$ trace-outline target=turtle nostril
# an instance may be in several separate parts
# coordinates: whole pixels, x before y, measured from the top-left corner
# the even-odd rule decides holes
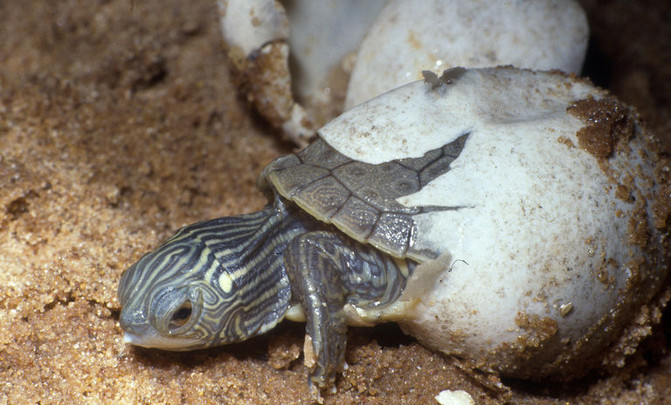
[[[140,334],[146,327],[146,318],[143,312],[138,310],[134,311],[126,308],[122,308],[119,321],[121,327],[124,331],[136,334]]]
[[[122,309],[119,321],[120,321],[120,325],[123,330],[126,331],[131,327],[132,323],[131,319],[128,313],[129,312]]]

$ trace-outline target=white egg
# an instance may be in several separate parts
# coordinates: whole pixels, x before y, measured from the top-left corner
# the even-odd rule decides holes
[[[617,364],[647,334],[654,316],[643,321],[639,314],[662,304],[650,304],[668,273],[668,236],[665,223],[669,210],[669,186],[659,176],[669,163],[660,163],[654,139],[640,125],[635,112],[588,82],[563,74],[504,68],[448,70],[443,77],[413,83],[384,94],[346,112],[319,131],[320,136],[343,155],[372,164],[417,157],[469,133],[465,146],[448,171],[413,194],[397,199],[407,207],[445,207],[412,216],[416,226],[414,250],[438,252],[439,259],[422,263],[415,271],[401,300],[405,305],[384,314],[359,312],[355,316],[373,323],[378,316],[399,321],[405,331],[429,347],[473,360],[482,367],[525,379],[552,375],[573,378],[604,360],[606,355]],[[609,352],[607,348],[622,338],[621,344]],[[621,333],[626,324],[633,328]]]

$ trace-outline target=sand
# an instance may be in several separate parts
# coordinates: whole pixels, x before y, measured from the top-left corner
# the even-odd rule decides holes
[[[293,150],[269,126],[260,122],[247,103],[235,94],[217,24],[217,12],[214,0],[92,0],[0,1],[0,404],[57,403],[163,403],[284,404],[309,402],[301,351],[304,330],[301,324],[286,323],[268,335],[237,345],[189,353],[172,353],[131,348],[122,343],[116,287],[122,271],[177,228],[203,219],[258,210],[266,202],[254,185],[257,174],[273,158]],[[671,316],[668,309],[641,349],[616,373],[597,373],[567,385],[511,381],[474,371],[457,359],[433,353],[402,334],[395,325],[350,329],[347,358],[350,368],[338,381],[338,393],[324,397],[327,404],[367,404],[436,403],[433,397],[445,389],[468,391],[478,404],[529,403],[549,404],[580,403],[671,403]],[[671,27],[668,23],[671,7],[655,1],[623,2],[584,1],[593,33],[586,74],[636,108],[667,147],[671,146]]]

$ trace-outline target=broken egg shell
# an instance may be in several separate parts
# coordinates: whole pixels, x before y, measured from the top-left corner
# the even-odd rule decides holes
[[[393,88],[419,78],[422,70],[433,70],[439,73],[449,66],[491,66],[506,64],[538,69],[560,69],[577,72],[583,62],[587,39],[587,22],[582,10],[573,0],[526,2],[489,1],[458,2],[451,0],[435,0],[430,3],[376,0],[328,0],[316,1],[300,0],[279,2],[272,0],[219,0],[221,27],[240,90],[252,101],[260,114],[297,144],[304,145],[318,127],[339,113],[344,99],[346,109]],[[351,81],[348,73],[354,68]]]
[[[421,79],[422,70],[431,70],[438,74],[451,67],[483,67],[505,65],[542,70],[558,69],[566,72],[579,73],[584,60],[588,37],[588,26],[586,16],[579,4],[572,0],[509,1],[475,0],[470,1],[436,0],[421,3],[421,8],[417,3],[400,0],[391,0],[382,10],[361,44],[348,86],[345,110],[384,92],[414,80]]]
[[[314,124],[301,106],[294,101],[288,62],[289,58],[289,23],[284,9],[280,3],[272,0],[254,0],[250,1],[230,0],[218,0],[220,24],[227,47],[227,55],[232,68],[233,78],[240,90],[259,112],[272,126],[282,129],[295,144],[304,145],[314,134]]]
[[[345,75],[341,70],[341,61],[349,54],[355,52],[366,31],[386,0],[369,0],[364,2],[353,0],[306,1],[302,0],[281,3],[273,0],[218,0],[222,33],[228,49],[227,53],[239,88],[254,105],[258,112],[273,126],[281,129],[295,144],[304,145],[314,135],[317,124],[322,124],[337,113],[332,106],[334,99],[329,82]]]
[[[357,51],[367,31],[378,15],[387,0],[294,0],[292,1],[283,1],[289,18],[291,30],[289,41],[292,59],[292,77],[297,98],[302,104],[309,105],[313,104],[324,105],[331,101],[330,89],[332,76],[342,69],[343,59]]]
[[[284,9],[281,4],[273,0],[249,0],[245,1],[231,0],[218,0],[220,23],[225,41],[232,47],[238,48],[241,55],[248,57],[262,48],[269,43],[274,42],[287,41],[289,36],[289,22]]]
[[[656,141],[641,125],[635,112],[589,82],[556,72],[538,72],[508,68],[450,70],[433,87],[418,81],[377,97],[341,115],[319,131],[321,136],[342,154],[369,163],[380,163],[400,158],[417,157],[468,132],[467,144],[449,171],[414,194],[398,199],[405,206],[451,207],[455,209],[430,211],[415,217],[417,239],[414,248],[440,252],[439,259],[421,264],[410,279],[401,300],[418,303],[413,309],[385,315],[400,322],[403,329],[428,347],[473,360],[479,367],[515,377],[536,379],[551,376],[563,379],[575,378],[601,363],[620,364],[627,353],[631,353],[658,317],[641,315],[651,308],[662,309],[669,297],[655,298],[668,274],[669,258],[668,228],[658,213],[669,212],[668,181],[657,175],[669,164],[660,158]]]

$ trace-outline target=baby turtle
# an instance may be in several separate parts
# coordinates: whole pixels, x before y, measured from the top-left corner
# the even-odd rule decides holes
[[[659,289],[668,269],[668,240],[658,212],[669,212],[660,207],[654,143],[627,109],[603,91],[586,82],[558,73],[537,72],[508,68],[450,69],[440,77],[427,73],[424,81],[411,83],[354,108],[319,130],[319,139],[299,153],[276,159],[263,170],[258,183],[271,202],[260,212],[211,220],[184,227],[156,250],[144,256],[124,273],[120,281],[121,323],[128,344],[172,350],[188,350],[241,341],[270,330],[285,318],[306,321],[306,363],[310,368],[309,384],[321,388],[333,386],[337,372],[343,369],[347,324],[367,325],[394,320],[428,347],[472,359],[482,368],[529,379],[555,374],[571,378],[600,363],[608,347]],[[631,239],[632,226],[642,238]]]
[[[307,324],[307,334],[312,341],[316,365],[309,381],[319,387],[331,386],[344,363],[347,318],[344,306],[350,306],[359,311],[382,311],[398,300],[416,263],[437,258],[438,252],[415,249],[417,235],[412,216],[432,210],[455,209],[459,207],[404,207],[395,200],[419,190],[435,178],[447,172],[464,147],[469,135],[465,134],[455,140],[420,157],[395,160],[378,165],[352,160],[319,139],[297,154],[279,158],[265,168],[259,179],[259,187],[270,195],[273,202],[257,213],[216,219],[186,226],[155,251],[145,256],[122,276],[119,295],[125,309],[121,318],[128,342],[138,345],[183,350],[239,341],[268,331],[284,318],[292,305],[300,305]]]

